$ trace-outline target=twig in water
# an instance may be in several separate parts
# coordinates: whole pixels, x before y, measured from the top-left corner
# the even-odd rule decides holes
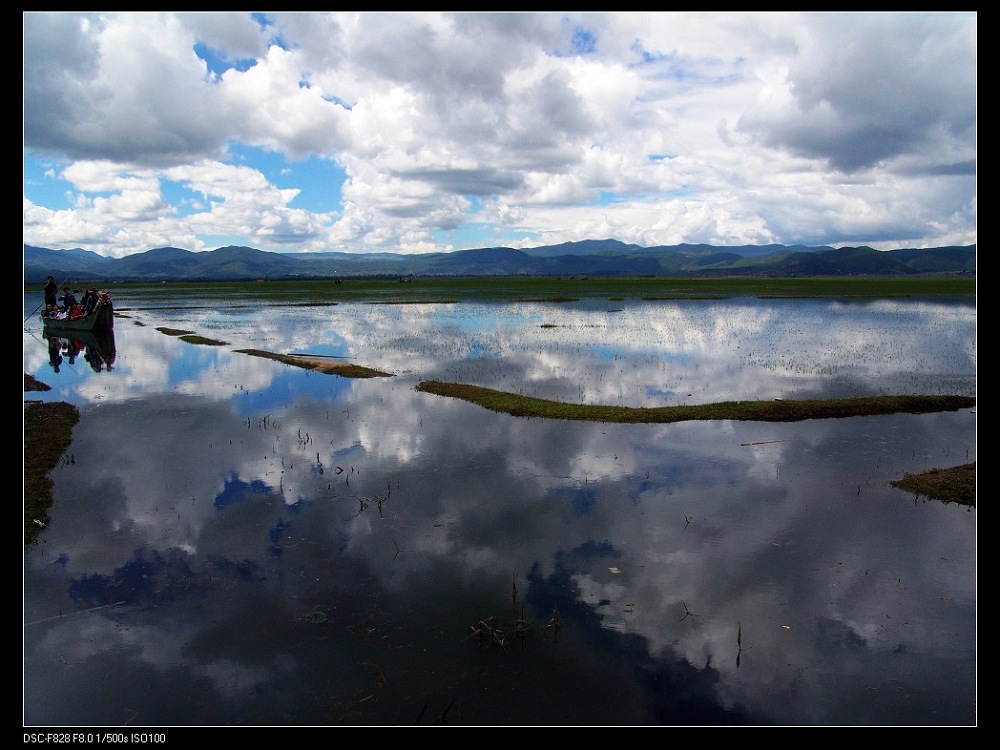
[[[45,618],[28,623],[25,623],[25,627],[50,621],[62,619],[65,617],[82,614],[95,611],[109,607],[115,607],[124,605],[126,601],[121,601],[110,604],[102,605],[88,609],[80,610],[66,614],[61,613],[57,615]]]
[[[548,627],[552,627],[554,630],[554,639],[557,640],[558,636],[558,632],[561,624],[560,617],[558,610],[554,608],[550,619],[546,625]]]
[[[693,617],[698,615],[690,611],[685,602],[681,602],[685,610],[685,615],[678,621],[682,621],[691,615]]]

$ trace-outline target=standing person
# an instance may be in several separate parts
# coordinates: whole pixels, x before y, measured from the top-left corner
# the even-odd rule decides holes
[[[49,275],[47,278],[43,287],[44,293],[44,305],[46,309],[57,304],[58,286],[54,280],[53,276]]]

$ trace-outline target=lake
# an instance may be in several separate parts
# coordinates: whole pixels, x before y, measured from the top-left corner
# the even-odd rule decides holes
[[[645,407],[741,400],[806,399],[911,393],[977,395],[975,300],[730,299],[726,300],[286,305],[222,298],[206,304],[158,296],[153,306],[140,289],[115,295],[118,314],[112,341],[47,340],[34,313],[41,296],[25,295],[24,370],[53,388],[24,399],[73,402],[82,414],[66,454],[55,470],[50,524],[24,553],[24,726],[290,726],[463,725],[770,726],[975,725],[977,721],[977,532],[975,508],[914,496],[889,484],[904,475],[976,461],[976,410],[778,423],[721,421],[631,425],[520,418],[414,390],[422,380],[457,381],[554,400]],[[250,348],[355,363],[390,373],[390,377],[354,379],[311,371],[239,352]],[[214,340],[214,345],[183,340],[181,330]]]

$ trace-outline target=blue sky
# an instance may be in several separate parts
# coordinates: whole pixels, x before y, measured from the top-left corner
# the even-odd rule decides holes
[[[79,247],[115,258],[167,245],[198,251],[236,244],[277,252],[435,252],[489,246],[526,247],[605,237],[646,246],[684,243],[866,245],[887,249],[977,242],[977,13],[637,13],[387,13],[28,13],[23,13],[23,242],[56,249]]]

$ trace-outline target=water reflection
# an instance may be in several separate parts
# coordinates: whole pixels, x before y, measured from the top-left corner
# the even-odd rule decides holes
[[[94,372],[112,371],[117,355],[113,328],[105,331],[92,332],[86,331],[67,331],[56,333],[45,331],[41,334],[47,343],[50,365],[54,373],[58,374],[63,366],[75,366],[78,358],[82,358]]]
[[[300,308],[132,311],[116,325],[118,349],[114,370],[50,368],[46,341],[25,332],[25,370],[53,386],[42,398],[77,402],[82,413],[71,448],[75,460],[53,471],[55,504],[39,545],[25,550],[25,723],[34,725],[415,724],[973,724],[976,720],[976,520],[969,508],[912,498],[888,484],[904,474],[976,460],[976,425],[973,411],[775,424],[729,422],[621,426],[515,418],[413,390],[422,378],[459,380],[552,398],[642,406],[757,398],[908,392],[975,394],[975,307],[921,302],[753,302],[598,305],[339,305],[322,312]],[[305,371],[237,352],[248,347],[336,356],[394,373],[395,377],[357,381]],[[189,329],[227,344],[198,347],[156,328]]]

